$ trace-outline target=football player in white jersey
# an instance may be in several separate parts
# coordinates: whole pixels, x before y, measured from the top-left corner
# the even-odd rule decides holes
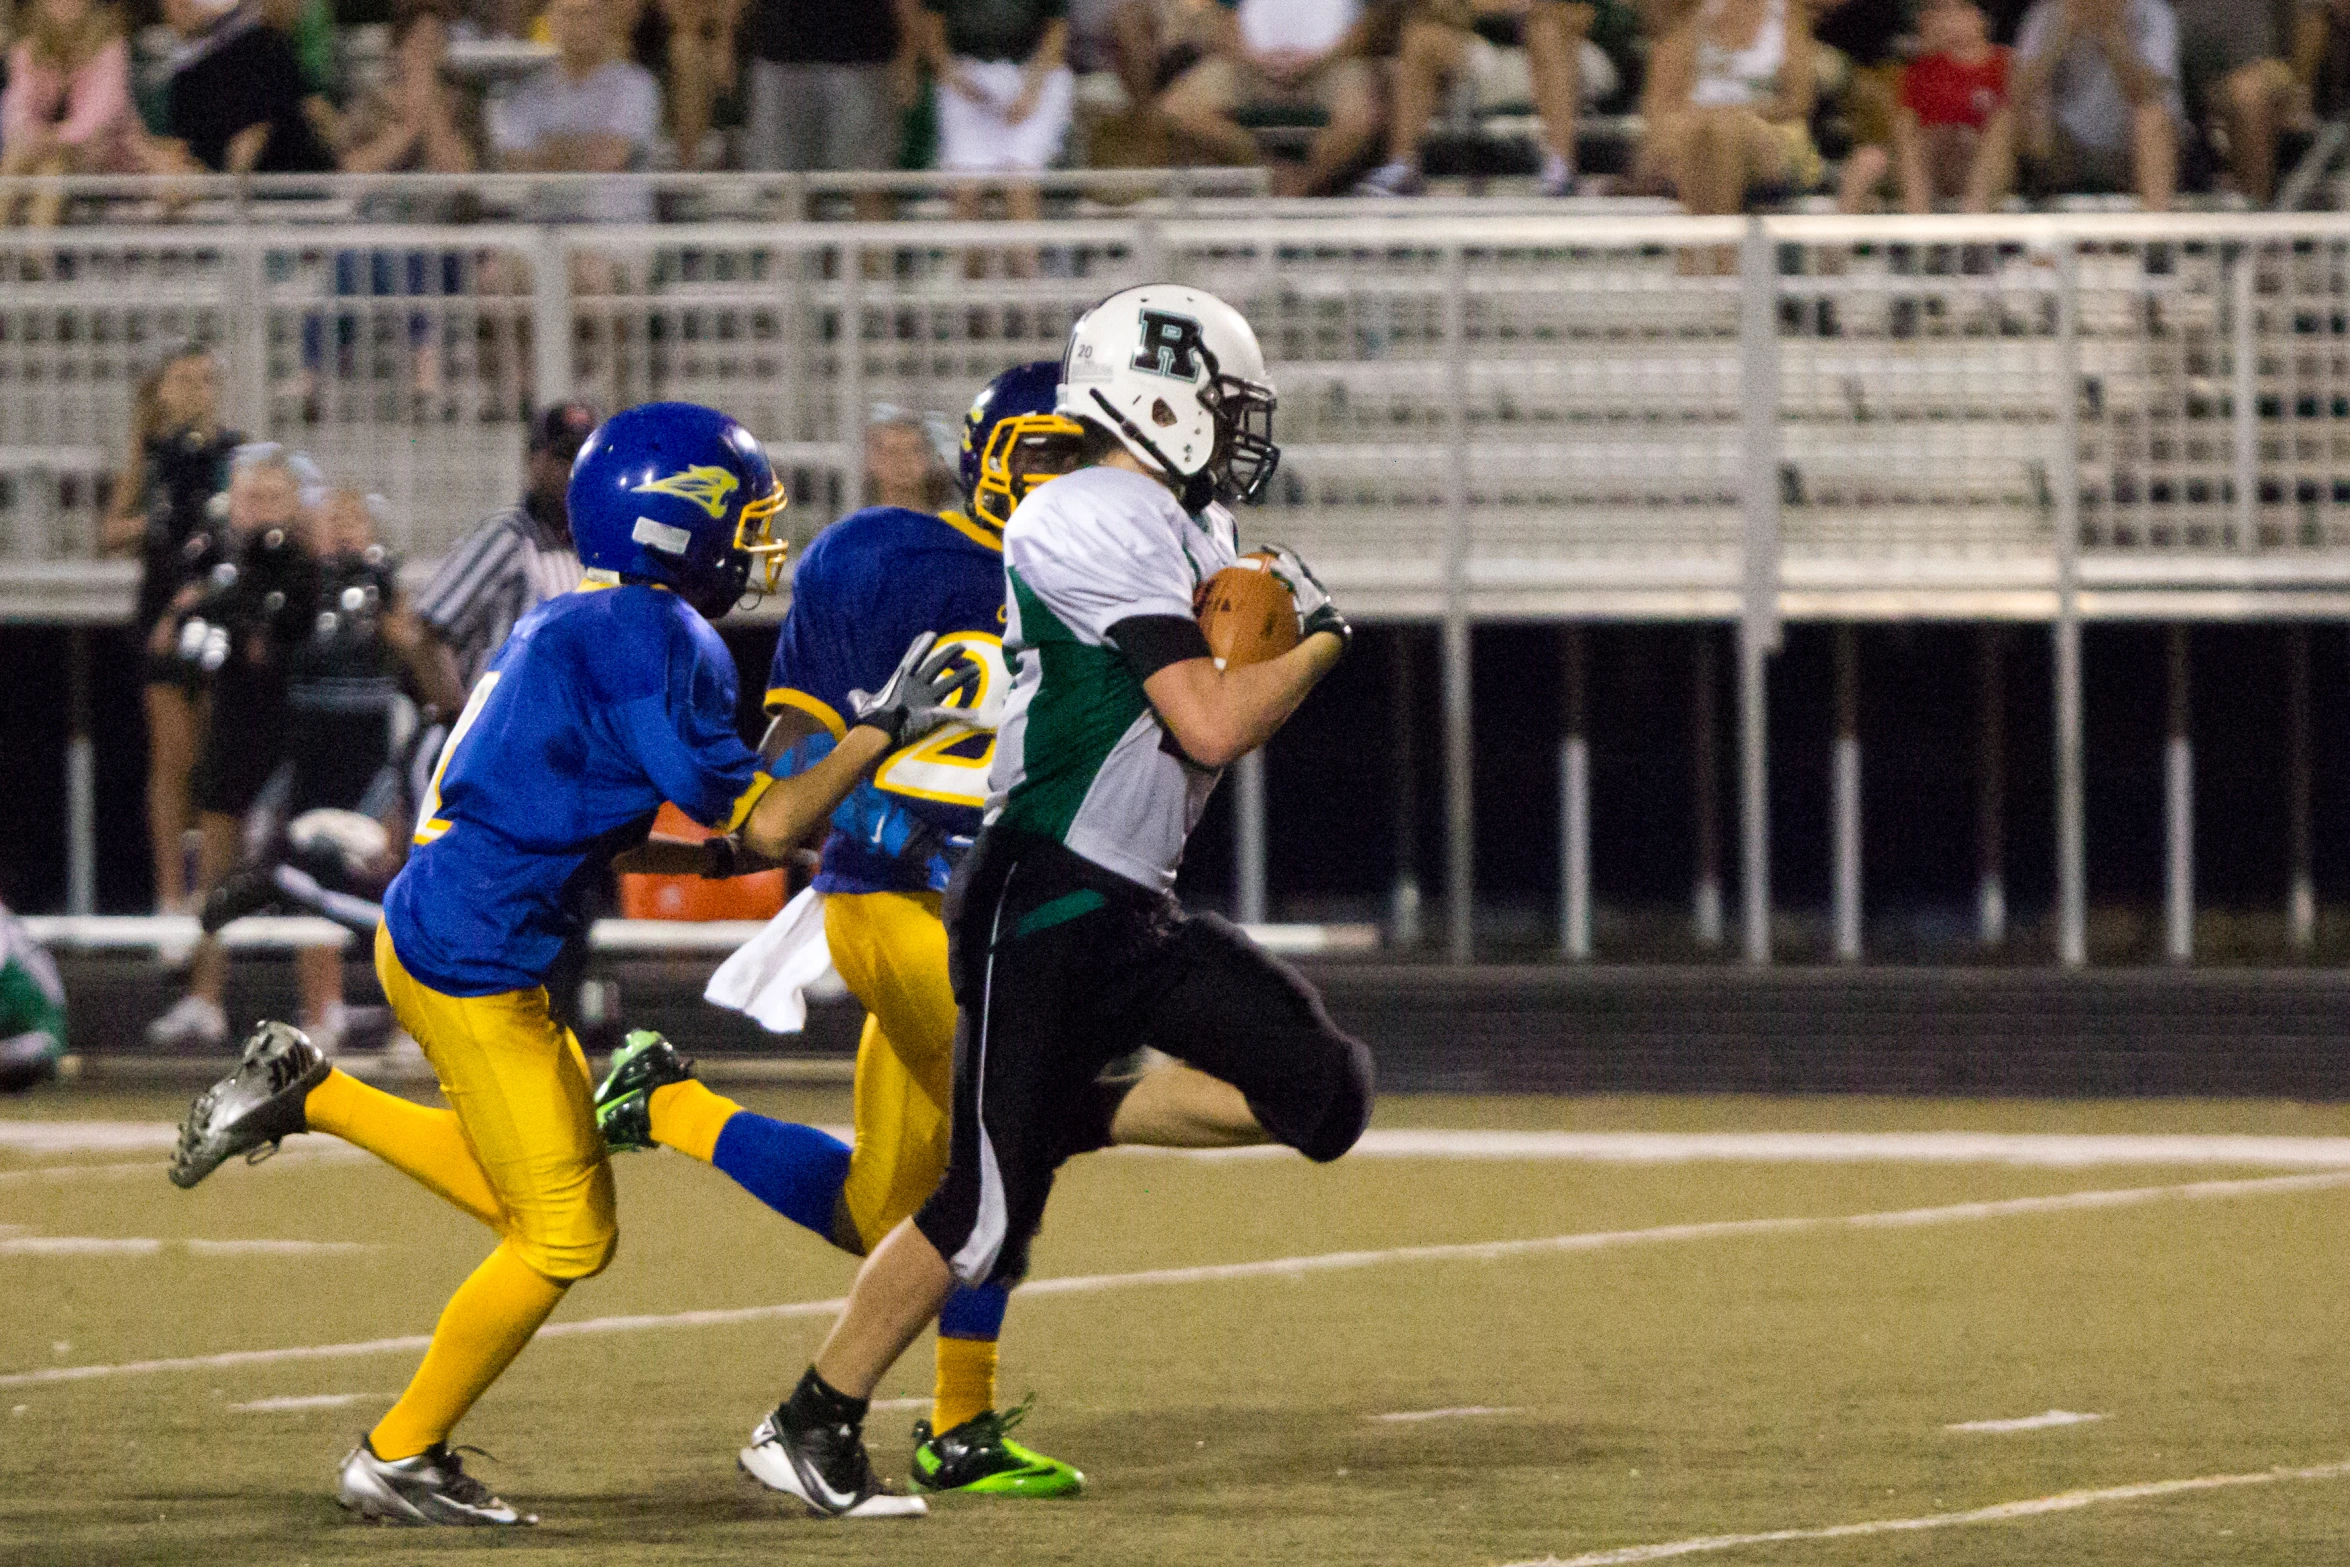
[[[1223,767],[1264,744],[1347,650],[1351,628],[1293,552],[1275,552],[1301,618],[1298,646],[1261,663],[1219,669],[1194,618],[1197,589],[1236,557],[1224,502],[1257,500],[1279,461],[1270,433],[1275,401],[1254,331],[1229,305],[1195,288],[1154,284],[1110,296],[1075,325],[1064,361],[1056,411],[1084,446],[1084,465],[1023,499],[1005,534],[1008,619],[1004,644],[1015,674],[994,757],[985,827],[945,897],[951,971],[960,1010],[950,1162],[936,1193],[871,1253],[838,1324],[794,1390],[757,1428],[740,1461],[756,1479],[835,1517],[891,1513],[863,1446],[862,1421],[877,1381],[938,1310],[955,1283],[1017,1282],[1054,1178],[1104,1064],[1146,1042],[1216,1078],[1226,1097],[1202,1107],[1227,1142],[1279,1141],[1323,1162],[1345,1153],[1367,1125],[1372,1095],[1369,1052],[1333,1025],[1308,982],[1218,917],[1186,915],[1171,895],[1182,850]]]

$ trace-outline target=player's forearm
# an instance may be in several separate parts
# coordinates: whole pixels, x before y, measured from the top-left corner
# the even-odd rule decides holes
[[[1345,644],[1333,633],[1316,633],[1283,655],[1260,663],[1216,669],[1211,659],[1192,659],[1160,669],[1145,682],[1145,693],[1187,756],[1205,767],[1226,767],[1266,743],[1342,656]]]
[[[851,728],[840,744],[809,770],[779,780],[762,795],[741,828],[744,847],[764,861],[779,862],[799,843],[826,821],[844,796],[890,751],[889,737],[878,728],[862,725]]]

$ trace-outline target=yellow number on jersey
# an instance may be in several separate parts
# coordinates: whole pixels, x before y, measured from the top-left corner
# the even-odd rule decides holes
[[[443,743],[420,808],[413,840],[418,845],[429,844],[447,832],[452,824],[439,816],[442,780],[456,749],[478,717],[500,677],[500,672],[493,671],[483,675],[471,692],[461,713]]]
[[[959,705],[972,709],[971,722],[948,724],[887,759],[875,774],[874,785],[885,793],[977,809],[984,808],[994,745],[994,730],[1009,692],[1010,680],[999,635],[966,631],[939,638],[940,644],[957,647],[982,669],[979,689]]]

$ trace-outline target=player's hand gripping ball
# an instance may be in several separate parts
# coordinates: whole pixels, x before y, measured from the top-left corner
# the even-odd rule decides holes
[[[1197,620],[1218,668],[1253,664],[1275,658],[1295,647],[1301,637],[1296,604],[1288,585],[1275,573],[1273,556],[1261,552],[1244,556],[1234,565],[1220,571],[1201,587],[1197,612]]]

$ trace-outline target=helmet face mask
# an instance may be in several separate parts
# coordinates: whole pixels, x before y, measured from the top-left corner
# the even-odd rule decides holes
[[[979,479],[971,499],[976,518],[999,532],[1008,525],[1013,511],[1029,493],[1049,480],[1073,471],[1085,442],[1084,427],[1058,414],[1018,415],[998,420],[988,438],[980,458]]]
[[[775,534],[775,523],[788,506],[788,495],[779,478],[770,493],[751,499],[741,508],[732,545],[745,559],[744,590],[760,598],[778,592],[783,587],[789,543]]]
[[[1268,386],[1215,372],[1197,395],[1217,423],[1216,447],[1208,468],[1216,486],[1216,498],[1230,503],[1259,504],[1279,466],[1280,450],[1271,437],[1277,398]]]

